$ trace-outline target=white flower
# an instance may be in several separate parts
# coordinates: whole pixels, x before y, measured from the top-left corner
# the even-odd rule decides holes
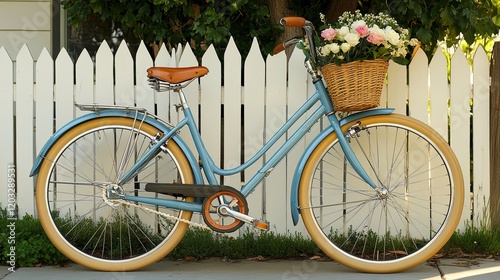
[[[328,56],[331,52],[331,50],[328,45],[326,45],[322,47],[321,50],[321,55],[324,56]]]
[[[341,28],[337,30],[337,34],[338,38],[340,41],[344,40],[345,36],[349,33],[349,28],[346,26],[345,26],[341,27]]]
[[[417,46],[419,42],[418,39],[414,38],[413,38],[409,41],[409,45],[412,46]]]
[[[360,36],[356,33],[348,33],[344,38],[347,43],[351,46],[354,46],[358,44],[360,39]]]
[[[389,26],[387,26],[385,30],[385,36],[387,41],[393,45],[397,46],[399,44],[400,40],[400,35],[394,30]]]
[[[336,43],[332,43],[334,44],[329,44],[328,46],[332,53],[337,54],[340,50],[340,46]]]
[[[345,53],[349,51],[351,49],[351,45],[348,43],[342,43],[340,47],[343,52]]]

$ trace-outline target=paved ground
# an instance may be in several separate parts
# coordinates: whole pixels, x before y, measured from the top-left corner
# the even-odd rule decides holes
[[[401,273],[386,275],[360,273],[334,262],[325,262],[306,260],[301,260],[242,261],[224,261],[213,259],[209,260],[191,262],[179,261],[162,261],[140,271],[130,272],[98,272],[89,270],[73,263],[67,267],[57,267],[21,268],[14,272],[10,272],[6,266],[0,266],[0,279],[4,280],[25,279],[35,279],[39,280],[48,279],[54,280],[63,279],[88,279],[131,280],[168,279],[215,279],[219,280],[276,279],[295,279],[299,280],[314,279],[333,279],[352,280],[391,279],[395,280],[402,279],[448,280],[455,279],[500,280],[500,261],[481,259],[470,260],[460,259],[446,259],[440,260],[437,266],[431,266],[427,263]]]

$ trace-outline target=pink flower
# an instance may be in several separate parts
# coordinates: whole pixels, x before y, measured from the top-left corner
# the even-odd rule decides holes
[[[372,32],[367,38],[367,42],[368,41],[378,46],[379,45],[383,42],[384,38],[385,38],[384,35],[376,32]]]
[[[368,27],[365,25],[361,26],[359,26],[355,28],[356,31],[361,38],[363,38],[369,35],[370,32]]]
[[[330,28],[323,30],[321,33],[321,37],[325,40],[333,40],[337,34],[337,32],[336,30],[332,28]]]

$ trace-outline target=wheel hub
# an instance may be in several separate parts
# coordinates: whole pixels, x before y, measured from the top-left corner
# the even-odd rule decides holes
[[[119,199],[124,195],[124,191],[122,187],[116,184],[110,184],[108,185],[104,185],[103,191],[104,190],[105,190],[105,194],[106,200],[105,198],[105,203],[112,207],[115,207],[121,204],[112,200],[114,199]]]

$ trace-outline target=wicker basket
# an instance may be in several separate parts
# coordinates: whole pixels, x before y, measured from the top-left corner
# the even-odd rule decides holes
[[[380,102],[380,97],[383,85],[385,80],[388,67],[388,62],[381,59],[374,60],[356,61],[338,66],[334,64],[329,64],[320,68],[326,82],[329,94],[334,106],[335,111],[340,111],[344,112],[365,110],[379,106]]]

